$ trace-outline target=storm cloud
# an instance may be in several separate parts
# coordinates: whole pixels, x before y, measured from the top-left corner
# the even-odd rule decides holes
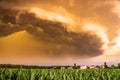
[[[102,45],[102,42],[100,38],[95,34],[91,34],[88,32],[74,33],[76,32],[69,32],[63,23],[58,22],[54,22],[46,20],[39,19],[35,18],[33,14],[29,15],[31,14],[24,13],[26,14],[21,14],[20,19],[21,19],[19,23],[20,24],[24,23],[26,26],[26,24],[30,24],[30,25],[26,27],[26,31],[30,33],[36,37],[36,39],[40,40],[41,42],[41,40],[48,43],[50,43],[48,44],[44,44],[49,48],[49,45],[50,44],[53,44],[52,48],[49,50],[48,48],[48,51],[53,53],[53,55],[58,54],[65,55],[73,55],[84,56],[82,55],[87,56],[87,55],[90,56],[94,56],[99,55],[103,53],[103,50],[101,49]],[[31,21],[28,20],[33,20]],[[57,51],[57,54],[56,53]]]
[[[102,24],[103,25],[104,25],[108,33],[112,34],[110,33],[112,32],[108,32],[110,30],[114,30],[113,27],[114,26],[116,31],[116,29],[118,29],[119,25],[118,24],[120,19],[119,18],[113,11],[112,13],[112,9],[114,5],[106,0],[102,1],[90,0],[92,1],[80,0],[79,1],[73,0],[67,0],[69,1],[60,0],[60,2],[59,2],[56,0],[51,0],[51,2],[47,0],[36,1],[32,0],[11,0],[7,1],[3,0],[0,0],[0,37],[5,37],[12,34],[16,32],[23,31],[27,31],[28,33],[33,35],[35,40],[38,41],[42,42],[47,46],[41,49],[39,47],[38,49],[42,50],[43,53],[37,53],[35,54],[40,54],[51,55],[54,57],[58,56],[56,55],[65,56],[73,56],[82,57],[80,56],[89,57],[98,56],[104,53],[104,49],[102,49],[104,43],[102,41],[101,37],[94,33],[92,33],[88,31],[81,30],[84,26],[81,25],[84,23],[86,22],[84,21],[89,21]],[[44,11],[46,11],[50,12],[51,8],[55,7],[55,9],[59,7],[63,7],[61,8],[66,10],[66,11],[79,19],[76,23],[77,24],[82,24],[80,25],[74,25],[73,29],[75,27],[79,29],[80,27],[80,31],[69,31],[68,28],[70,26],[65,23],[60,21],[53,21],[51,20],[38,17],[37,17],[35,13],[29,12],[29,8],[34,7],[36,6],[41,9],[47,9]],[[48,8],[44,7],[44,5],[47,5]],[[116,34],[116,32],[112,33],[114,34]],[[59,12],[59,9],[58,11],[55,12]]]
[[[12,18],[10,16],[4,17],[0,20],[5,24],[2,25],[1,23],[1,29],[0,27],[1,32],[1,36],[6,36],[11,34],[12,33],[19,32],[17,31],[25,30],[29,33],[35,36],[35,39],[38,40],[45,42],[45,46],[46,44],[47,48],[43,49],[44,54],[46,54],[46,53],[51,55],[51,53],[53,57],[54,56],[58,55],[58,54],[62,56],[67,55],[76,56],[96,56],[102,54],[103,50],[101,50],[102,43],[100,39],[97,35],[94,34],[94,35],[89,34],[89,32],[83,32],[79,33],[71,32],[67,31],[64,24],[59,22],[55,22],[47,20],[41,19],[35,17],[35,14],[29,13],[26,12],[26,11],[20,14],[18,19],[16,21],[13,17],[13,21],[12,23]]]

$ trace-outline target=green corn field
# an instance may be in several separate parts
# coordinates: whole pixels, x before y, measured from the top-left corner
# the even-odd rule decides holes
[[[0,68],[0,80],[120,80],[120,69],[99,69],[95,70],[89,69],[84,70],[76,69],[26,69],[20,68],[22,69],[16,68],[13,69],[9,68]]]

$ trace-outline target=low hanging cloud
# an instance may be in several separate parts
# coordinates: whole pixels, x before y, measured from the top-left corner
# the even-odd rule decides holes
[[[17,15],[19,11],[18,10],[14,10],[10,8],[8,8],[0,7],[0,37],[3,37],[11,34],[15,32],[17,32],[23,30],[21,26],[18,24],[16,24],[16,15]]]
[[[104,43],[103,42],[101,38],[97,34],[89,32],[90,31],[82,31],[81,28],[83,28],[83,26],[81,25],[72,25],[74,29],[74,27],[78,27],[78,29],[80,29],[80,32],[76,31],[69,30],[68,28],[70,23],[63,22],[58,20],[58,19],[53,20],[36,16],[36,13],[28,11],[34,6],[37,5],[37,7],[41,9],[42,7],[38,5],[40,4],[42,5],[45,4],[51,6],[52,9],[53,7],[57,8],[57,6],[64,8],[69,13],[79,18],[80,22],[79,20],[76,24],[81,24],[86,21],[92,21],[92,22],[96,21],[96,23],[100,23],[100,24],[104,25],[107,30],[111,30],[113,29],[113,25],[115,26],[115,30],[119,27],[117,27],[119,20],[120,20],[116,14],[112,12],[112,10],[113,4],[112,4],[107,1],[102,1],[96,2],[95,0],[91,1],[86,1],[88,2],[81,0],[77,1],[73,0],[69,0],[69,4],[67,6],[67,1],[60,0],[60,2],[56,1],[58,0],[53,0],[50,2],[47,0],[46,1],[42,0],[37,3],[35,1],[31,0],[27,1],[28,0],[10,0],[8,1],[0,0],[0,5],[1,3],[0,10],[0,37],[4,37],[12,34],[19,31],[27,31],[28,33],[33,35],[35,40],[38,41],[42,42],[47,46],[41,49],[43,53],[38,53],[41,54],[45,54],[49,56],[49,54],[56,58],[57,55],[66,56],[76,56],[80,57],[82,56],[91,57],[100,55],[104,53],[104,49],[102,49]],[[47,17],[48,17],[49,14],[43,14]],[[48,13],[51,11],[44,10],[47,11],[44,13]],[[111,20],[109,19],[114,19],[115,21],[115,23]],[[8,6],[3,5],[5,4],[8,4]],[[27,6],[23,6],[25,3]],[[13,5],[13,4],[18,4],[14,6]],[[26,8],[27,7],[27,9],[23,9],[21,8]],[[107,14],[108,16],[105,15]]]
[[[7,16],[7,20],[6,17],[3,17],[3,19],[1,19],[4,24],[4,26],[1,25],[1,29],[0,30],[4,32],[1,32],[1,36],[11,35],[9,34],[23,30],[25,30],[29,33],[35,36],[35,39],[41,41],[45,43],[43,44],[47,46],[46,47],[43,52],[43,54],[50,55],[54,56],[58,55],[58,54],[62,56],[66,55],[75,56],[95,56],[99,55],[103,53],[103,52],[102,48],[101,50],[102,42],[98,36],[94,34],[89,34],[89,32],[80,32],[82,33],[69,32],[65,26],[68,26],[63,23],[55,21],[51,21],[38,18],[35,17],[35,14],[31,13],[29,13],[25,11],[26,12],[20,13],[17,19],[13,19],[16,21],[11,22],[12,20],[10,16]],[[10,18],[10,22],[9,20]]]
[[[20,23],[23,25],[22,23],[24,23],[24,24],[32,24],[29,27],[26,27],[27,32],[31,33],[32,35],[34,35],[36,38],[37,39],[41,41],[41,40],[45,42],[47,42],[45,45],[47,45],[48,48],[51,48],[49,47],[49,44],[47,45],[47,43],[53,44],[52,49],[50,49],[50,52],[52,52],[52,53],[57,55],[57,54],[61,54],[61,55],[96,56],[96,55],[99,55],[103,53],[103,50],[101,48],[102,47],[102,42],[101,39],[96,34],[91,34],[89,32],[81,32],[81,33],[69,32],[63,23],[60,23],[60,22],[47,21],[47,20],[40,19],[39,18],[38,19],[34,17],[34,15],[32,15],[30,16],[30,14],[28,15],[28,14],[25,14],[24,15],[22,14],[22,16],[20,17],[21,18],[21,20],[20,20],[21,22]],[[23,19],[25,19],[25,23]],[[29,21],[29,20],[32,20],[32,21]],[[57,51],[57,54],[56,54]]]

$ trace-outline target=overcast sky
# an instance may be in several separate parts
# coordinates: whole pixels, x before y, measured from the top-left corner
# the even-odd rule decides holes
[[[0,0],[0,63],[15,64],[27,64],[50,65],[68,65],[66,64],[72,65],[75,63],[82,65],[103,64],[105,61],[111,64],[120,62],[120,32],[119,34],[120,28],[120,1],[118,0],[58,0],[23,0]]]

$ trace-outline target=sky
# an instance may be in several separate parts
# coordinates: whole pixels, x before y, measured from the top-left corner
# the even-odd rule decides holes
[[[106,62],[110,65],[113,64],[117,64],[120,60],[120,32],[119,34],[120,28],[120,0],[58,0],[4,0],[0,0],[0,63],[3,64],[19,64],[42,65],[74,65],[72,64],[76,63],[79,65],[100,65]]]

